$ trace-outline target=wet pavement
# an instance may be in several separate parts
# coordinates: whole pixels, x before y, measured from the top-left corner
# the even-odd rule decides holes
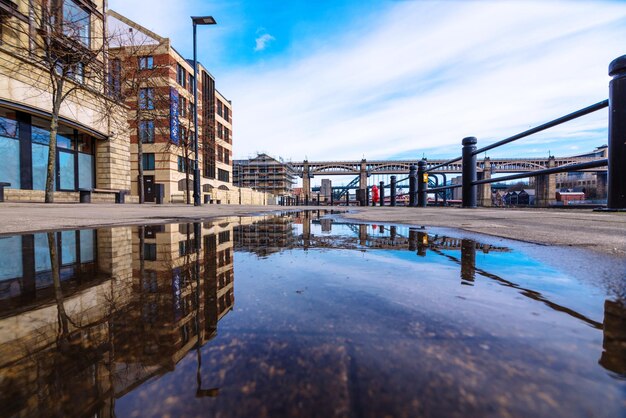
[[[586,258],[571,252],[456,231],[351,223],[321,211],[192,223],[90,229],[0,237],[0,416],[83,416],[126,417],[165,416],[272,417],[281,416],[452,417],[626,417],[626,288],[624,264],[612,258]]]

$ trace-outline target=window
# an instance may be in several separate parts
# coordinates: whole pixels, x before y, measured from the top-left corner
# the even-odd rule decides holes
[[[149,261],[156,261],[157,259],[157,244],[151,243],[152,244],[145,243],[144,246],[144,260]]]
[[[186,87],[187,75],[186,71],[182,65],[178,64],[177,67],[177,83],[183,87]]]
[[[139,57],[139,69],[142,70],[150,70],[154,68],[154,60],[152,56],[142,56],[144,57]]]
[[[223,148],[220,146],[218,146],[217,149],[217,159],[219,162],[223,162]]]
[[[228,122],[230,122],[230,110],[225,105],[223,111],[224,115],[224,119]]]
[[[180,99],[179,106],[180,112],[180,116],[184,118],[187,117],[187,102],[186,98],[181,96]]]
[[[224,149],[224,163],[228,164],[230,163],[229,152],[227,149]]]
[[[224,138],[223,139],[227,142],[229,142],[230,138],[230,130],[228,128],[224,127],[223,130],[224,130],[223,134]]]
[[[3,162],[0,166],[0,182],[6,182],[11,183],[11,188],[20,189],[20,147],[18,125],[15,112],[7,109],[0,108],[0,153],[3,157]]]
[[[224,232],[220,232],[218,236],[219,243],[222,244],[230,241],[230,231],[222,231]]]
[[[223,128],[224,128],[222,124],[218,122],[217,125],[217,137],[221,139],[223,138]]]
[[[139,108],[142,110],[154,110],[154,88],[141,88],[139,92]]]
[[[194,103],[190,101],[189,106],[189,111],[190,117],[192,117],[193,118],[195,114],[195,107]]]
[[[218,170],[218,180],[225,182],[229,182],[229,172],[225,170],[219,169]]]
[[[154,135],[155,131],[154,126],[154,121],[152,120],[139,121],[138,133],[139,139],[143,143],[154,143]]]
[[[223,116],[223,105],[221,101],[217,100],[217,113],[219,116]]]
[[[82,8],[78,3],[73,0],[63,0],[63,22],[62,24],[63,34],[81,43],[86,46],[90,46],[90,16],[89,12]]]
[[[193,89],[195,84],[194,76],[191,74],[189,74],[189,83],[188,85],[189,91],[193,93]]]
[[[178,171],[183,173],[187,172],[188,167],[190,169],[192,165],[190,160],[184,157],[180,156],[178,156]]]
[[[67,76],[78,83],[83,84],[84,82],[84,64],[81,62],[77,62],[79,63],[74,64],[69,67]]]
[[[121,60],[116,58],[109,61],[109,72],[108,76],[109,94],[115,97],[121,97]]]
[[[146,170],[155,170],[155,154],[153,153],[143,153],[142,157],[143,165],[143,169]]]

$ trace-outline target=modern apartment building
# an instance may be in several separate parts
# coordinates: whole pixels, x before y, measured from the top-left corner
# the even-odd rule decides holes
[[[124,108],[111,101],[107,90],[105,0],[0,0],[0,149],[3,159],[0,169],[0,182],[10,184],[5,191],[5,199],[10,200],[43,201],[50,147],[50,134],[53,109],[59,108],[58,134],[53,177],[55,201],[78,201],[79,189],[101,189],[100,200],[113,200],[115,191],[130,189],[130,152]],[[65,99],[54,102],[54,98],[67,95]]]
[[[143,173],[143,188],[146,201],[156,201],[157,185],[164,185],[164,202],[185,202],[193,199],[194,144],[194,113],[198,111],[198,158],[201,177],[202,198],[205,202],[238,203],[238,197],[232,192],[232,104],[215,87],[214,77],[202,65],[198,65],[198,82],[194,80],[193,61],[185,59],[173,47],[170,40],[162,37],[114,12],[109,10],[110,31],[122,34],[117,46],[111,49],[111,63],[120,81],[116,83],[120,95],[129,107],[128,122],[130,128],[132,193],[139,195],[139,159],[141,154]],[[194,102],[194,88],[197,88],[198,106]]]
[[[233,173],[234,177],[234,185],[241,187],[248,187],[258,191],[270,193],[276,196],[285,196],[290,194],[296,181],[295,176],[289,165],[273,158],[266,154],[258,154],[257,157],[247,160],[235,160]]]

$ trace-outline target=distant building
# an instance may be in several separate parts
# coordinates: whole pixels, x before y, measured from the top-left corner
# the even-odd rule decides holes
[[[289,165],[273,158],[266,154],[258,154],[257,157],[247,160],[233,160],[233,181],[236,186],[243,187],[248,187],[258,191],[270,193],[276,196],[282,196],[289,195],[295,182],[295,175]]]

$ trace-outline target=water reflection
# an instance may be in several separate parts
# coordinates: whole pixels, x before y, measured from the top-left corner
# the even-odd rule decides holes
[[[437,235],[420,228],[342,223],[312,211],[265,217],[206,222],[44,233],[0,238],[0,416],[121,416],[139,410],[139,415],[162,415],[166,409],[179,415],[212,413],[226,415],[366,415],[480,416],[494,410],[520,416],[529,411],[546,416],[577,399],[565,393],[582,382],[564,359],[544,357],[544,350],[580,361],[588,351],[616,383],[626,376],[626,308],[623,301],[612,298],[592,308],[546,284],[510,271],[530,261],[514,262],[520,255],[508,248],[464,238]],[[536,336],[548,330],[568,336],[545,347],[528,328],[520,330],[521,339],[505,336],[507,331],[494,316],[508,314],[514,303],[522,303],[519,315],[550,315],[546,323],[536,323]],[[237,256],[240,261],[238,273],[238,310],[219,323],[235,306],[234,276]],[[453,321],[484,314],[484,324],[455,325]],[[489,392],[508,386],[520,399],[496,397]],[[481,390],[461,386],[470,381],[482,388],[487,407],[474,398]],[[342,279],[353,272],[370,274],[357,284]],[[585,381],[601,380],[600,388],[614,394],[612,383],[587,375]],[[525,316],[511,327],[534,325]],[[473,297],[474,305],[454,302]],[[586,406],[598,406],[592,398],[584,400]],[[546,410],[531,405],[546,401]],[[355,256],[370,254],[372,261]],[[581,367],[588,375],[596,370]]]
[[[216,336],[218,321],[233,309],[234,299],[232,226],[196,223],[77,231],[28,235],[0,239],[5,260],[22,260],[22,269],[15,263],[1,263],[0,297],[0,416],[114,416],[115,401],[151,378],[172,370],[189,351],[200,347]],[[216,389],[202,386],[201,360],[198,355],[196,396],[216,396]]]

